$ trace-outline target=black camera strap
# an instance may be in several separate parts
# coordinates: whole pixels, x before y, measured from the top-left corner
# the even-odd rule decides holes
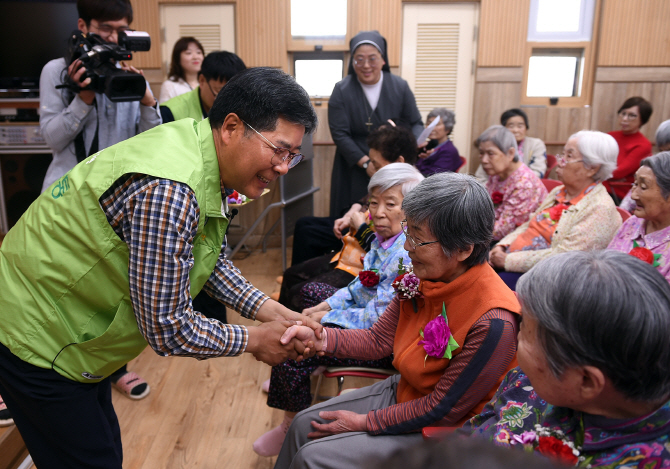
[[[99,144],[98,139],[99,121],[97,105],[97,100],[94,100],[93,104],[95,108],[96,114],[96,127],[94,137],[90,148],[88,152],[86,151],[85,144],[83,136],[84,130],[83,130],[76,136],[74,141],[75,147],[76,158],[78,163],[85,159],[87,157],[94,153],[98,152],[98,148]]]

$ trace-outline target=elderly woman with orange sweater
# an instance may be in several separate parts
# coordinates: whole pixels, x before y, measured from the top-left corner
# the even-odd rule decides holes
[[[422,440],[421,429],[429,425],[459,425],[479,412],[490,398],[506,371],[515,366],[517,319],[520,308],[514,295],[487,263],[487,253],[494,225],[494,206],[486,190],[471,176],[445,172],[434,175],[424,180],[404,198],[403,204],[406,220],[403,225],[406,238],[405,247],[412,261],[413,271],[396,280],[398,295],[374,325],[367,330],[343,330],[324,328],[322,339],[318,339],[303,326],[291,326],[283,339],[295,336],[307,343],[311,342],[322,353],[343,357],[374,359],[394,354],[394,366],[400,373],[374,385],[351,392],[304,410],[294,418],[274,468],[305,467],[334,468],[363,467],[368,459],[383,457],[395,449],[408,447]]]

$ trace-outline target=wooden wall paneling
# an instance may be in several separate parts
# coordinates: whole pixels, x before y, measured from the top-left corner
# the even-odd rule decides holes
[[[402,31],[402,0],[349,0],[348,5],[348,22],[347,45],[352,37],[362,30],[376,30],[387,39],[389,62],[391,67],[398,67],[400,64],[400,55]]]
[[[314,216],[329,216],[329,206],[331,177],[334,158],[336,148],[333,143],[328,124],[328,109],[327,102],[324,102],[320,105],[314,106],[319,120],[319,124],[317,129],[313,136],[314,148],[314,185],[321,188],[314,195]]]
[[[621,82],[597,82],[594,89],[593,112],[591,123],[591,128],[606,132],[618,129],[617,110],[626,99],[633,96],[641,96],[651,102],[653,107],[653,113],[648,123],[642,127],[641,131],[650,141],[654,141],[655,133],[659,124],[670,117],[670,83],[648,82],[629,83]]]
[[[603,5],[601,17],[601,31],[599,44],[598,65],[603,66],[667,66],[670,62],[670,31],[667,26],[670,15],[670,3],[666,0],[606,0]]]
[[[290,5],[289,0],[243,0],[236,3],[236,41],[238,49],[238,55],[243,58],[247,66],[270,66],[288,71],[287,36],[290,32],[290,18],[287,14]]]
[[[592,108],[588,107],[561,108],[551,106],[546,108],[546,118],[544,136],[545,142],[559,142],[564,143],[570,135],[581,130],[586,130],[590,129],[591,117]]]
[[[139,69],[161,69],[161,48],[162,38],[160,25],[159,0],[131,0],[134,20],[130,26],[134,29],[148,32],[152,40],[151,49],[146,52],[137,52],[133,53],[132,65]]]
[[[598,67],[595,76],[595,81],[600,82],[670,82],[670,67]]]
[[[479,37],[478,67],[523,67],[526,43],[530,5],[530,0],[482,0],[481,5]]]

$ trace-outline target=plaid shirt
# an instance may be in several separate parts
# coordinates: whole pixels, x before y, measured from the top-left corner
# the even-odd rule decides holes
[[[201,359],[222,356],[236,356],[245,351],[248,340],[248,330],[243,326],[225,324],[193,310],[190,289],[189,272],[193,265],[192,248],[199,218],[199,207],[194,193],[186,184],[139,174],[130,174],[122,177],[103,194],[99,201],[113,230],[129,247],[129,281],[130,295],[139,328],[151,347],[160,355],[192,356]],[[224,238],[223,248],[214,270],[203,288],[206,293],[239,312],[244,317],[254,319],[259,308],[268,298],[245,279],[234,265],[224,257],[225,242]]]

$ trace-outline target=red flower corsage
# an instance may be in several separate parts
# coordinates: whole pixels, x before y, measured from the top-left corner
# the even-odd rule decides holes
[[[359,278],[362,285],[369,288],[376,286],[380,280],[377,269],[366,271],[361,271],[359,274]]]
[[[577,464],[579,460],[578,456],[574,454],[574,449],[566,444],[561,440],[553,436],[539,436],[538,440],[537,449],[538,452],[546,456],[557,459],[573,466]]]
[[[494,205],[498,205],[502,203],[503,199],[503,194],[499,191],[495,191],[491,194],[491,198],[494,204]]]
[[[628,254],[650,264],[655,267],[657,267],[660,265],[659,260],[662,254],[655,254],[647,248],[638,246],[637,242],[635,240],[633,244],[633,249]]]
[[[553,223],[552,224],[558,223],[563,213],[563,211],[568,209],[569,207],[567,204],[560,203],[549,209],[549,214],[545,213],[544,216],[550,218]]]

